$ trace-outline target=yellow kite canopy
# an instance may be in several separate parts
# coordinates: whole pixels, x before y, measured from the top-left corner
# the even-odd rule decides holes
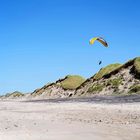
[[[90,42],[91,45],[94,44],[94,43],[96,40],[103,44],[105,47],[109,47],[108,46],[107,42],[102,38],[100,37],[95,37],[91,39]]]

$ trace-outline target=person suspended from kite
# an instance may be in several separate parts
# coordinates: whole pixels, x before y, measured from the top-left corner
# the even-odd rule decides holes
[[[91,39],[90,39],[89,43],[92,45],[96,42],[94,41],[98,41],[99,42],[106,47],[108,47],[108,43],[105,41],[106,40],[101,37],[95,37]],[[102,63],[101,59],[99,62],[99,65],[103,64]]]
[[[102,63],[102,61],[99,61],[99,65],[103,64]]]

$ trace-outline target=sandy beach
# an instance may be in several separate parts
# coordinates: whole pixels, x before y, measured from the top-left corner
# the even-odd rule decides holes
[[[112,104],[114,103],[109,104],[105,103],[83,102],[58,102],[36,101],[32,102],[18,101],[0,101],[0,140],[72,140],[70,139],[77,140],[120,140],[140,140],[140,102],[132,103],[122,103]]]

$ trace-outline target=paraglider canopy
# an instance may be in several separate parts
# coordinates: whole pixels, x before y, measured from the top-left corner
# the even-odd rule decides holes
[[[101,37],[95,37],[91,39],[90,39],[89,43],[92,44],[90,45],[95,44],[93,43],[97,40],[98,41],[106,47],[108,47],[108,43]]]

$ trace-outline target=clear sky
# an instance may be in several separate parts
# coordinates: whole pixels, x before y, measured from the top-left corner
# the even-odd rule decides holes
[[[48,82],[52,82],[69,74],[76,74],[81,75],[87,78],[96,73],[100,68],[112,63],[117,63],[115,62],[123,63],[129,59],[133,58],[140,55],[140,0],[0,0],[0,74],[0,94],[17,90],[24,92],[30,92],[37,88],[42,86]],[[90,46],[88,42],[90,38],[95,36],[101,36],[105,38],[109,44],[109,48],[103,47],[100,43],[96,42],[94,46]],[[103,61],[101,66],[97,65],[99,60]]]

